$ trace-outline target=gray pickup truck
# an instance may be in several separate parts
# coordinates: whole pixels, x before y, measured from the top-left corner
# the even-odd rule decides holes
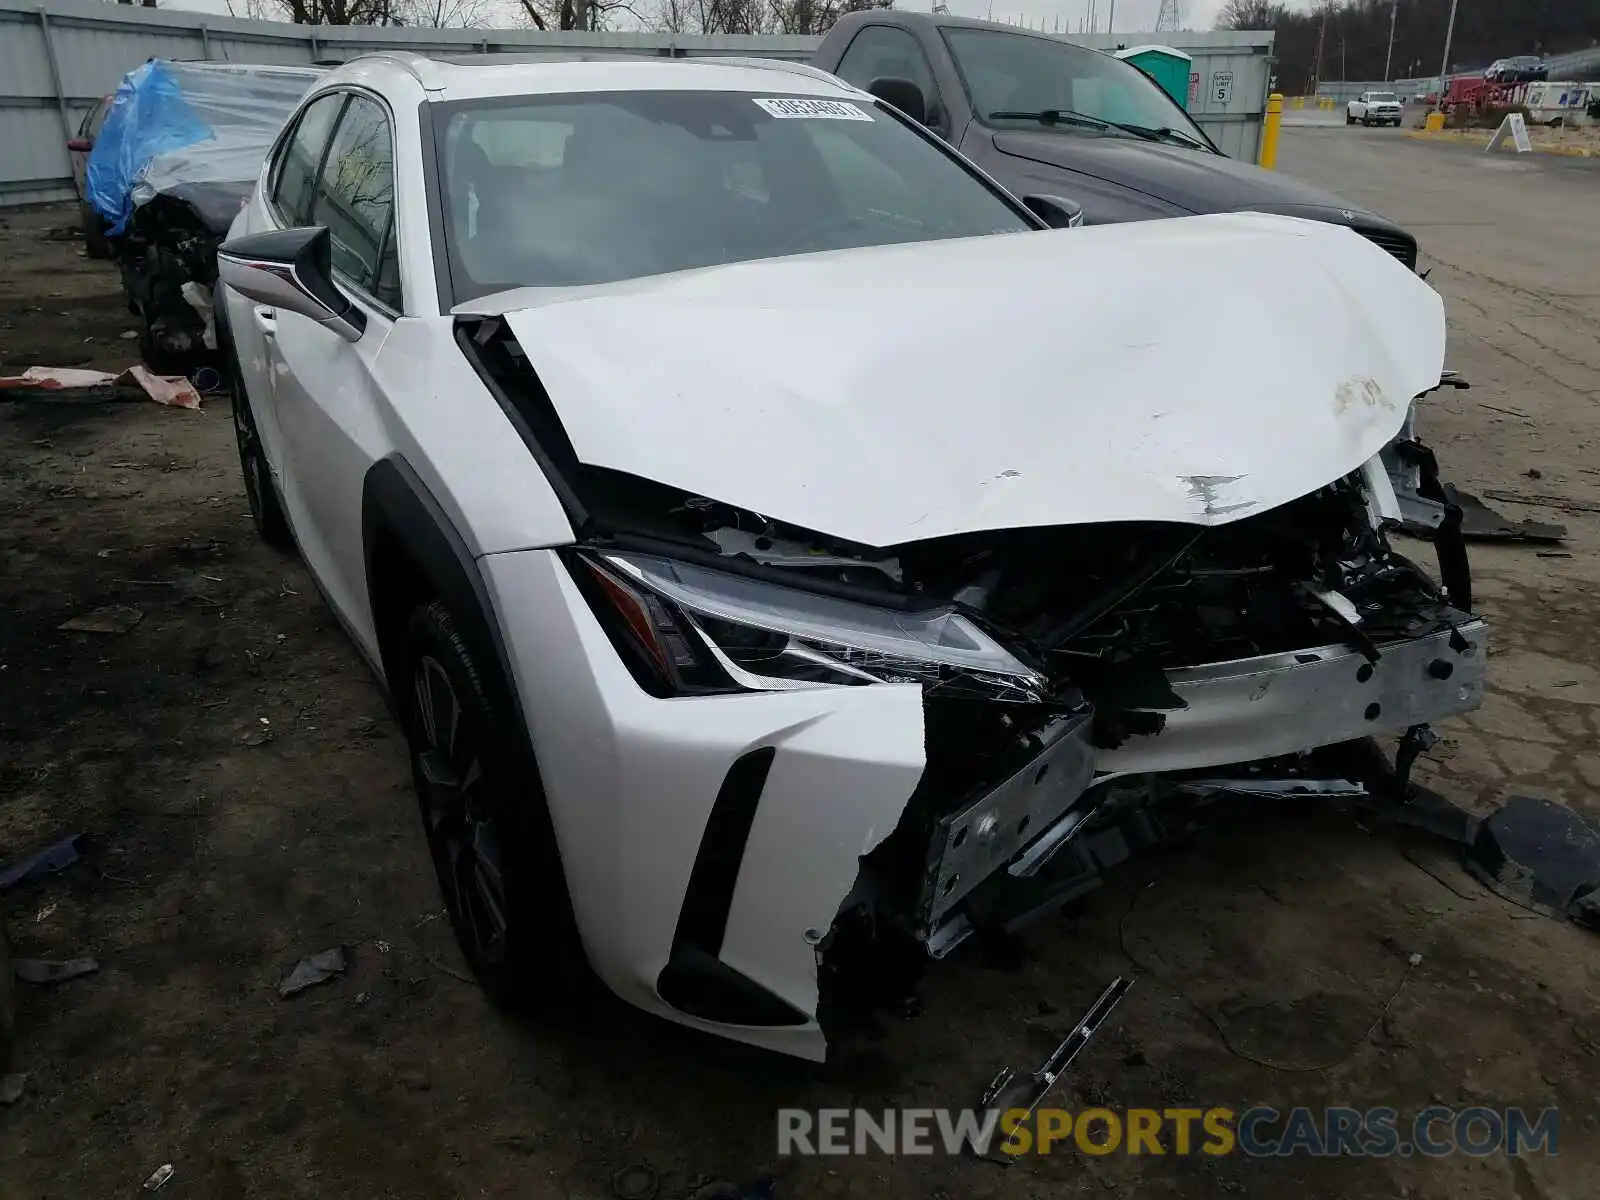
[[[1018,196],[1055,195],[1079,205],[1088,224],[1248,210],[1295,216],[1349,226],[1414,269],[1418,247],[1413,236],[1379,215],[1319,188],[1224,156],[1182,108],[1140,69],[1115,57],[1040,33],[942,14],[876,9],[842,16],[815,52],[811,63],[887,101],[928,126]]]

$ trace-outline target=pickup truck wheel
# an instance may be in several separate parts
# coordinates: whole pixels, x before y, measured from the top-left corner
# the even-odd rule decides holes
[[[252,520],[262,540],[275,549],[292,551],[294,547],[293,535],[274,486],[246,388],[237,361],[232,361],[229,372],[232,413],[241,468]]]
[[[80,223],[87,257],[94,259],[108,259],[112,257],[112,249],[105,233],[104,226],[97,212],[87,200],[80,200]]]
[[[1356,118],[1347,112],[1346,124],[1349,126],[1356,124]]]
[[[489,697],[486,677],[445,606],[436,600],[414,611],[406,627],[403,674],[395,683],[402,709],[423,826],[443,899],[462,953],[492,1001],[512,1012],[571,1007],[586,991],[591,975],[573,917],[558,849],[539,779],[528,777],[516,748],[525,735]]]

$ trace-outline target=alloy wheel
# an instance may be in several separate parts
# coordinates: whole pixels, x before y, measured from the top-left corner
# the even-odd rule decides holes
[[[460,938],[480,961],[493,964],[505,959],[509,921],[503,848],[505,834],[478,749],[462,720],[462,705],[441,663],[426,654],[417,662],[413,676],[414,749],[423,822],[441,883]]]

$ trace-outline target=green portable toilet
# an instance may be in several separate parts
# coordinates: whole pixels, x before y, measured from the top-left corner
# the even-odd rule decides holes
[[[1191,55],[1171,47],[1158,45],[1143,45],[1115,51],[1117,56],[1145,70],[1177,104],[1187,109],[1192,61]]]

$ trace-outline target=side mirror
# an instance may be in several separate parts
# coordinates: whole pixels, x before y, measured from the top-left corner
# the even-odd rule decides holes
[[[257,302],[303,315],[335,332],[346,341],[355,342],[363,335],[367,316],[332,281],[330,236],[327,227],[313,226],[243,236],[224,243],[218,251],[218,276],[222,283]]]
[[[927,102],[919,86],[911,80],[892,77],[875,78],[867,89],[869,93],[893,106],[909,118],[921,124],[927,124]]]
[[[1084,212],[1082,206],[1073,200],[1054,195],[1035,194],[1023,197],[1023,205],[1052,228],[1076,228],[1084,224]]]
[[[69,151],[76,152],[89,152],[92,148],[92,144],[88,139],[80,137],[75,137],[68,140],[66,144]]]

